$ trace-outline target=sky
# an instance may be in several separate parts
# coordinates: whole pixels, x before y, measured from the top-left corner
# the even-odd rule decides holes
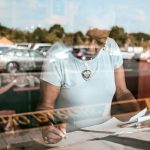
[[[0,22],[1,24],[9,27],[32,31],[37,27],[47,28],[47,29],[51,26],[55,24],[61,24],[64,28],[66,32],[72,32],[79,31],[86,32],[88,29],[96,27],[104,29],[109,29],[113,26],[116,25],[120,26],[124,28],[126,32],[130,33],[131,32],[144,32],[150,34],[150,0],[92,0],[0,0]]]

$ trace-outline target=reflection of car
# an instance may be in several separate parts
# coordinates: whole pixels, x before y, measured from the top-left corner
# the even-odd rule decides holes
[[[140,55],[140,60],[144,60],[148,62],[149,62],[150,58],[150,50],[148,50],[144,52]]]
[[[35,43],[37,44],[33,45],[32,49],[40,52],[45,56],[46,56],[48,51],[52,46],[51,44],[47,43]]]
[[[0,69],[2,70],[6,70],[7,72],[11,72],[26,71],[37,70],[41,70],[43,62],[45,59],[45,58],[41,53],[36,51],[30,50],[24,49],[26,50],[14,49],[10,49],[12,50],[8,50],[8,51],[3,53],[0,57]]]
[[[52,46],[42,47],[43,46],[40,47],[36,50],[40,52],[45,56],[46,56],[48,52],[48,51],[51,47]]]
[[[0,47],[0,54],[1,56],[4,52],[8,50],[8,48],[6,47]]]
[[[0,46],[0,55],[2,55],[2,54],[12,48],[9,46]]]

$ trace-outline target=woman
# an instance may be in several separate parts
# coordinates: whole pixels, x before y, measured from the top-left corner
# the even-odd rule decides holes
[[[73,50],[69,53],[70,49],[61,44],[57,44],[51,49],[49,53],[48,60],[45,65],[44,68],[46,72],[41,76],[42,82],[41,86],[43,97],[38,109],[43,110],[47,109],[60,108],[66,108],[74,106],[81,106],[90,105],[97,104],[95,105],[103,104],[99,108],[98,116],[99,116],[96,123],[101,123],[105,121],[102,118],[108,119],[110,116],[110,112],[112,99],[115,93],[118,100],[135,99],[131,93],[126,86],[123,65],[122,67],[123,62],[118,45],[116,43],[113,39],[109,38],[108,39],[109,31],[96,29],[92,29],[87,32],[86,36],[76,35],[76,41],[79,45],[74,46]],[[43,132],[43,136],[48,143],[56,143],[60,141],[65,136],[66,130],[66,124],[61,124],[56,127],[52,126],[45,132]],[[134,104],[134,111],[139,109],[138,105]],[[83,50],[81,52],[79,48]]]

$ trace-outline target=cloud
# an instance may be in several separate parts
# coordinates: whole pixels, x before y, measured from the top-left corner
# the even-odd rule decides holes
[[[115,22],[115,18],[116,18],[115,12],[111,11],[112,12],[107,11],[107,13],[103,12],[102,13],[98,15],[93,15],[95,14],[87,16],[85,20],[86,20],[86,22],[89,26],[90,27],[96,27],[104,29],[110,29],[113,25],[114,27]]]

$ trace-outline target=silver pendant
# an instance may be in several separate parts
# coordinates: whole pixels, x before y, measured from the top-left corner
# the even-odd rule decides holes
[[[82,70],[82,74],[81,72],[83,79],[87,80],[90,79],[92,72],[89,70],[84,70],[83,72]]]

